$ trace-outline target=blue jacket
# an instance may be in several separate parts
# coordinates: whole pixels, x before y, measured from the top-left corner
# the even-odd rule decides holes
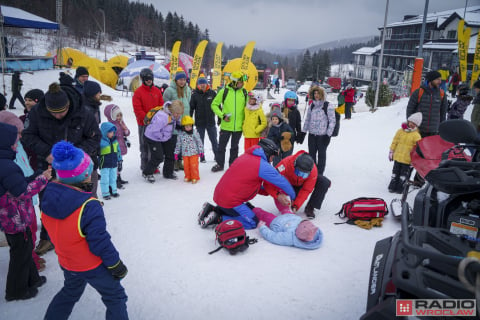
[[[302,241],[297,238],[295,232],[297,227],[303,220],[300,216],[293,214],[285,214],[277,217],[271,222],[270,227],[264,226],[260,227],[260,232],[266,240],[274,244],[286,246],[292,246],[304,249],[316,249],[320,247],[323,239],[323,235],[319,228],[313,241],[307,242]]]
[[[105,122],[101,124],[101,131],[102,135],[100,143],[100,147],[99,168],[117,168],[118,161],[122,161],[121,151],[118,142],[116,138],[116,126],[109,122]],[[115,132],[112,138],[108,138],[107,134],[111,131]]]
[[[10,192],[15,197],[17,197],[24,193],[27,189],[27,182],[21,169],[14,161],[16,157],[16,152],[11,147],[17,139],[17,128],[11,125],[0,122],[0,197],[4,195],[6,192]]]
[[[83,213],[80,220],[80,226],[82,233],[86,235],[86,240],[91,252],[100,257],[106,266],[114,266],[119,260],[119,254],[111,241],[111,237],[106,229],[106,222],[102,206],[99,201],[91,201],[85,205]],[[73,187],[56,182],[50,182],[45,189],[40,206],[41,213],[56,219],[64,219],[70,215],[93,195],[89,192],[84,192]]]

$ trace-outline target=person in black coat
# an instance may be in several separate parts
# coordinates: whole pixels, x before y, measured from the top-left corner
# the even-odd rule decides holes
[[[16,70],[12,76],[11,88],[12,92],[12,96],[9,103],[9,109],[16,109],[14,105],[16,99],[18,99],[25,109],[25,103],[23,98],[21,94],[21,88],[23,84],[23,82],[20,78],[20,72],[17,71]]]
[[[83,84],[83,106],[94,115],[97,122],[99,125],[101,122],[101,116],[100,107],[101,103],[100,98],[102,93],[100,85],[94,81],[87,80]]]
[[[31,110],[28,117],[29,119],[22,134],[21,140],[23,145],[33,151],[37,156],[37,163],[38,169],[45,170],[51,165],[53,158],[51,152],[53,145],[62,140],[68,141],[88,154],[98,167],[98,159],[101,134],[98,124],[93,114],[85,109],[82,105],[82,97],[72,85],[63,85],[61,86],[57,83],[52,83],[42,99]],[[40,237],[40,241],[35,251],[40,255],[45,253],[53,248],[46,231],[42,226]],[[92,196],[97,197],[96,192],[98,181],[98,174],[92,174]]]
[[[197,83],[197,89],[195,89],[191,97],[190,104],[190,116],[195,115],[195,125],[200,136],[203,146],[204,144],[205,131],[207,131],[216,162],[216,156],[218,148],[217,131],[215,115],[211,108],[211,104],[216,95],[216,92],[210,89],[206,78],[199,76]],[[206,162],[204,155],[200,160],[202,163]]]

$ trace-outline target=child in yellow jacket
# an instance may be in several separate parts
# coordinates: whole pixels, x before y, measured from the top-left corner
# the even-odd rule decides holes
[[[403,185],[408,175],[411,162],[410,153],[417,143],[421,138],[418,128],[422,121],[422,112],[418,112],[413,114],[408,118],[406,123],[402,123],[402,128],[397,131],[390,147],[389,160],[394,162],[392,173],[392,178],[388,187],[389,192],[396,193],[402,193],[403,189]]]
[[[253,91],[248,93],[249,100],[245,108],[245,117],[242,128],[244,137],[244,151],[253,146],[259,143],[262,131],[266,128],[267,124],[267,120],[263,111],[262,106],[262,100],[259,94],[253,92]]]

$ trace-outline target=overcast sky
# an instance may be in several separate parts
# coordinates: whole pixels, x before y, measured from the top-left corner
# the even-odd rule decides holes
[[[202,31],[208,28],[211,40],[217,42],[222,41],[227,45],[244,45],[249,41],[256,41],[256,48],[265,49],[285,48],[296,49],[302,49],[325,42],[360,36],[379,35],[378,28],[383,26],[386,4],[386,0],[312,0],[308,1],[298,0],[242,0],[238,1],[224,0],[183,0],[179,1],[149,0],[136,0],[146,3],[152,3],[165,17],[168,12],[176,12],[186,20],[198,25]],[[404,15],[413,14],[423,14],[425,4],[425,0],[389,0],[387,23],[401,21]],[[463,8],[468,1],[468,6],[480,5],[480,0],[434,0],[430,0],[428,13],[457,8]]]

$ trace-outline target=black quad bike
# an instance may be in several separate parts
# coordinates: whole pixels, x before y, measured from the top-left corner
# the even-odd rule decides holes
[[[409,188],[414,182],[407,181],[402,199],[401,214],[401,230],[394,235],[378,242],[375,247],[370,272],[366,313],[359,319],[366,320],[396,319],[396,299],[475,299],[478,310],[480,306],[480,260],[474,257],[480,253],[480,151],[480,141],[477,137],[477,132],[469,122],[464,120],[450,120],[442,123],[439,130],[441,138],[455,144],[454,148],[473,155],[467,159],[448,159],[449,149],[445,152],[442,160],[437,168],[430,171],[425,177],[426,183],[415,196],[413,210],[405,199]],[[477,310],[477,317],[465,317],[465,319],[480,319],[480,312]],[[448,317],[448,319],[463,319],[460,317]],[[442,317],[430,317],[435,320]]]

